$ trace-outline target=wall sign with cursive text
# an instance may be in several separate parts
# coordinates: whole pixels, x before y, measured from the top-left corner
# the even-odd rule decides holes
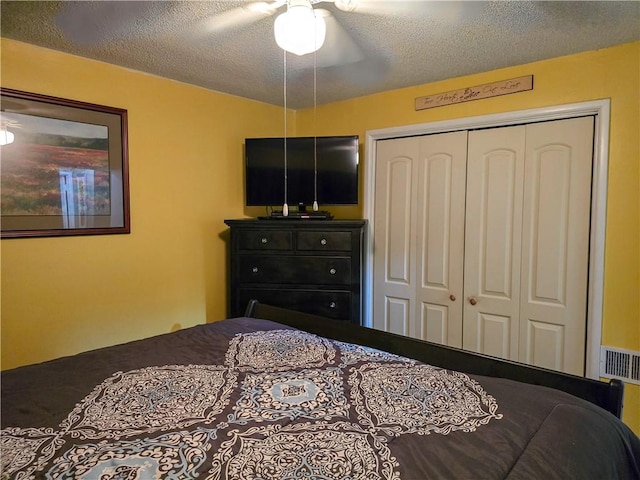
[[[415,98],[415,110],[420,110],[470,101],[505,95],[534,89],[533,88],[533,75],[530,75],[486,84],[427,96]]]

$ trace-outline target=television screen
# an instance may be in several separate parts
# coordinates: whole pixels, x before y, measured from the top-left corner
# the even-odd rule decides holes
[[[319,205],[353,205],[358,203],[358,135],[347,136],[313,137],[290,137],[286,139],[287,164],[285,169],[285,138],[246,138],[245,143],[246,206],[282,206],[285,202],[285,180],[286,182],[286,203],[291,207],[298,205],[311,206],[316,198]],[[314,159],[314,142],[316,155]]]

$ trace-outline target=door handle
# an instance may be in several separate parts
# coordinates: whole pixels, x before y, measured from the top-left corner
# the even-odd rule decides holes
[[[473,296],[471,297],[469,297],[469,303],[472,305],[476,305],[477,303],[477,298]]]
[[[450,297],[449,297],[452,302],[456,300],[456,296],[453,294],[451,294]]]

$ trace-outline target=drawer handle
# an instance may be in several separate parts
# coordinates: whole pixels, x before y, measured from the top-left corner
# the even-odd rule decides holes
[[[331,275],[335,275],[337,271],[336,270],[335,268],[331,268],[329,271],[329,272]]]
[[[254,273],[258,273],[259,270],[257,266],[255,266],[252,268],[252,272]]]
[[[332,302],[334,301],[330,302],[329,306],[331,309],[335,309],[337,305],[336,302]]]
[[[263,244],[267,244],[268,243],[268,239],[266,237],[262,237],[261,239],[261,243]]]
[[[322,238],[320,242],[320,244],[324,246],[327,245],[327,240],[324,238]]]

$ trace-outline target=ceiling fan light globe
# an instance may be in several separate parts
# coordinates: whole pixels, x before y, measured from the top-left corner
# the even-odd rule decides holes
[[[326,25],[324,19],[313,10],[310,6],[300,5],[290,5],[287,12],[283,13],[277,17],[274,23],[274,31],[276,42],[280,48],[300,56],[313,52],[321,48],[324,42],[326,34]]]

